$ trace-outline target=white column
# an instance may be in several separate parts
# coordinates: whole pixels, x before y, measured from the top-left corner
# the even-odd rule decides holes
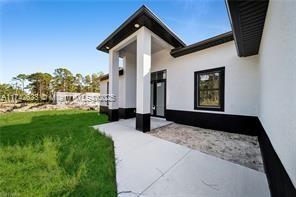
[[[123,65],[124,73],[123,77],[124,85],[124,90],[123,97],[124,95],[123,103],[124,103],[123,107],[126,108],[132,109],[132,108],[136,109],[136,83],[137,85],[136,78],[136,54],[134,53],[126,53],[124,57],[123,58]]]
[[[110,101],[109,104],[109,120],[112,121],[117,121],[118,119],[118,101],[119,92],[118,94],[119,86],[119,56],[118,52],[115,52],[111,50],[109,52],[109,95],[112,95],[113,101]]]
[[[145,132],[150,130],[150,88],[151,84],[150,80],[151,64],[151,34],[147,28],[143,27],[139,30],[137,37],[137,71],[136,106],[136,129],[140,130]]]
[[[129,87],[127,87],[128,74],[127,65],[127,59],[126,55],[122,58],[124,74],[123,77],[123,82],[122,80],[123,84],[121,86],[122,90],[121,90],[122,92],[120,96],[121,96],[120,99],[122,103],[122,106],[118,106],[121,108],[121,107],[123,108],[127,108],[127,99],[128,95],[127,91]]]

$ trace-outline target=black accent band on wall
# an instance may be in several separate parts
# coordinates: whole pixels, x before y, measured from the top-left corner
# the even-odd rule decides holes
[[[146,114],[144,114],[136,113],[136,130],[142,131],[145,132],[150,131],[150,113]]]
[[[109,118],[107,119],[111,122],[120,120],[119,119],[119,110],[117,109],[109,109]]]
[[[258,140],[259,140],[260,147],[264,165],[264,167],[267,177],[271,194],[272,197],[295,197],[296,195],[296,190],[280,159],[274,149],[269,139],[269,138],[260,122],[258,133],[259,132]]]
[[[108,106],[100,106],[100,113],[106,114],[110,113],[109,112]]]
[[[166,119],[177,123],[211,129],[242,134],[257,136],[259,141],[262,156],[265,170],[267,177],[271,194],[272,197],[296,197],[296,190],[280,159],[274,149],[267,135],[258,118],[259,117],[249,116],[233,115],[217,113],[209,113],[199,112],[183,111],[166,109]]]
[[[187,111],[174,110],[166,109],[166,120],[173,121],[177,123],[189,125],[199,127],[229,132],[249,135],[256,136],[257,134],[258,118],[253,116],[231,115],[227,114],[215,113],[197,112]]]
[[[136,117],[136,108],[119,108],[119,118],[127,119],[130,118]]]

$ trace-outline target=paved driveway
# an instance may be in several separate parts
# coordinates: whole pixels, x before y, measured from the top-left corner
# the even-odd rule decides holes
[[[269,190],[265,174],[215,157],[190,149],[186,147],[163,140],[135,130],[135,119],[128,119],[96,126],[100,131],[112,137],[115,145],[117,185],[119,196],[155,196],[218,197],[269,197]],[[151,123],[153,128],[169,124],[165,120],[151,119]]]

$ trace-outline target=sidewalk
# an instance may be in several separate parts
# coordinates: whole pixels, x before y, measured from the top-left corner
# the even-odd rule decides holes
[[[134,129],[135,119],[128,119],[96,126],[100,131],[112,137],[115,145],[117,185],[119,196],[171,196],[218,197],[269,197],[269,190],[265,174],[215,157],[166,141],[138,131]],[[164,120],[151,119],[151,127],[162,126],[170,123]]]

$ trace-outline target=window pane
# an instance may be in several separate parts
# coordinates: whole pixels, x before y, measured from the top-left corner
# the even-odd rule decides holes
[[[151,73],[151,81],[159,80],[166,79],[166,71],[165,70],[163,71],[159,71]]]
[[[160,71],[156,73],[157,76],[157,80],[159,80],[163,79],[163,73],[164,72]]]
[[[199,105],[202,106],[209,106],[218,107],[220,106],[219,99],[220,101],[219,96],[219,90],[209,90],[207,91],[200,91],[199,97],[200,101]]]
[[[199,80],[200,78],[199,88],[200,90],[204,90],[219,89],[220,77],[220,73],[218,72],[213,72],[215,73],[200,74]]]
[[[197,80],[195,86],[195,98],[194,98],[196,103],[194,107],[195,107],[195,109],[207,110],[211,110],[224,111],[224,85],[225,69],[226,68],[222,67],[220,68],[212,69],[201,71],[196,71],[195,74],[195,80]]]

